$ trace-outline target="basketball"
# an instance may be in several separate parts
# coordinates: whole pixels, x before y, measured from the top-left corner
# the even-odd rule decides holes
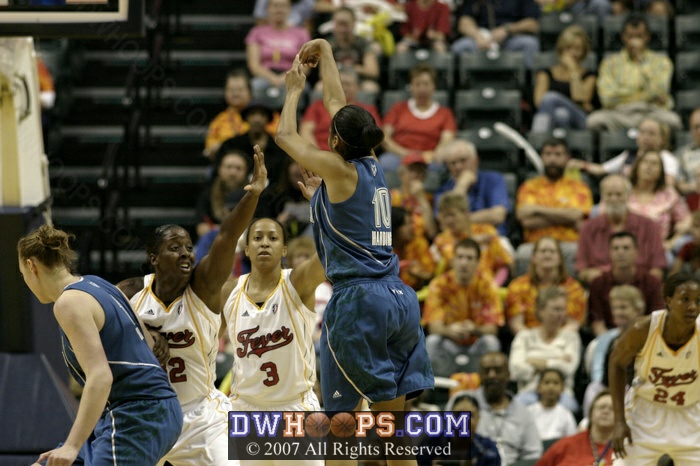
[[[305,431],[307,435],[314,437],[320,438],[326,436],[331,428],[330,421],[327,416],[323,413],[318,412],[312,414],[308,416],[305,422]]]
[[[330,428],[333,433],[336,437],[349,437],[355,434],[356,428],[356,423],[354,417],[350,414],[345,412],[341,412],[334,415],[332,419],[330,424]]]

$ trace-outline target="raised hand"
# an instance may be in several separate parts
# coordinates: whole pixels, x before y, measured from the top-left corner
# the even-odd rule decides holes
[[[322,52],[324,47],[330,47],[330,44],[324,39],[314,39],[304,44],[300,50],[298,55],[300,59],[300,62],[303,66],[316,67],[321,59]]]
[[[264,155],[259,145],[254,145],[254,167],[252,179],[249,184],[244,187],[245,190],[257,195],[261,193],[265,187],[267,180],[267,170],[264,161]]]
[[[321,185],[322,180],[320,176],[317,175],[311,171],[304,168],[300,166],[301,171],[303,179],[303,182],[297,182],[303,195],[307,200],[311,200],[312,197],[317,188]]]
[[[285,80],[286,88],[288,92],[293,92],[295,91],[300,92],[304,90],[306,81],[306,77],[305,73],[301,70],[301,64],[299,55],[297,55],[295,59],[291,69],[287,72],[285,76]]]

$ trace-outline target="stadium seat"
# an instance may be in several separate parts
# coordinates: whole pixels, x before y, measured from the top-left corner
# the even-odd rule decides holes
[[[700,13],[700,3],[696,0],[675,0],[676,11],[677,15],[684,15],[696,13]]]
[[[521,92],[517,90],[498,90],[491,88],[487,88],[479,90],[458,91],[455,96],[455,103],[454,107],[459,129],[472,129],[486,126],[490,127],[496,122],[502,122],[516,129],[520,128],[522,120],[521,101]]]
[[[700,51],[695,52],[682,52],[677,54],[675,62],[676,80],[677,90],[688,90],[697,89],[698,83],[700,80]]]
[[[458,76],[458,84],[460,89],[481,89],[487,87],[503,89],[522,89],[525,84],[525,69],[523,56],[522,52],[508,52],[494,53],[490,51],[464,54],[459,55]]]
[[[690,132],[685,130],[675,131],[674,138],[674,145],[676,149],[693,142],[693,140]]]
[[[252,100],[262,103],[268,107],[275,110],[281,110],[284,104],[285,98],[284,93],[280,92],[278,88],[274,87],[267,87],[269,88],[260,91],[256,90],[253,90],[252,95]]]
[[[547,52],[541,52],[535,56],[533,71],[550,68],[558,63],[558,57],[556,51],[551,51]],[[598,67],[598,54],[590,51],[583,63],[585,69],[593,71],[597,71]]]
[[[684,124],[688,121],[688,118],[694,109],[700,106],[700,90],[696,86],[695,90],[678,91],[675,97],[675,109],[678,114],[679,113]]]
[[[359,90],[356,94],[356,101],[362,103],[366,104],[377,105],[378,98],[378,94],[373,92],[363,91]],[[311,95],[310,103],[323,98],[323,94],[322,91],[314,91]]]
[[[382,97],[382,106],[381,111],[383,115],[387,113],[393,105],[399,102],[407,100],[410,98],[410,93],[405,90],[388,90],[383,92]],[[445,107],[449,107],[449,95],[447,91],[443,90],[436,90],[433,97],[436,102]]]
[[[573,15],[567,12],[562,13],[557,13],[542,15],[539,19],[539,34],[541,51],[554,51],[556,47],[556,42],[559,35],[565,28],[573,24],[577,24],[583,28],[588,35],[591,42],[591,47],[593,51],[597,51],[599,46],[597,17],[590,15]]]
[[[528,133],[527,138],[531,145],[540,153],[543,144],[546,140],[553,137],[565,140],[567,143],[572,156],[591,162],[595,161],[595,146],[594,133],[589,131],[581,130],[574,130],[556,129],[547,133]]]
[[[624,151],[636,149],[636,141],[637,129],[631,129],[626,131],[612,132],[602,132],[600,135],[600,162],[603,163]]]
[[[469,141],[475,145],[479,156],[479,165],[481,169],[500,171],[506,174],[513,174],[516,170],[518,166],[520,150],[516,145],[495,131],[490,127],[484,127],[476,129],[459,131],[458,138]],[[514,174],[511,182],[516,179]]]
[[[693,15],[687,15],[677,16],[675,19],[676,51],[700,50],[700,14]]]
[[[438,76],[436,87],[439,89],[452,89],[454,85],[454,60],[453,55],[448,53],[440,54],[423,50],[419,50],[391,56],[388,63],[388,83],[390,89],[404,89],[410,83],[409,74],[411,69],[417,65],[423,63],[428,64],[437,70]]]
[[[603,51],[620,51],[623,46],[620,35],[626,16],[607,16],[603,26]],[[651,35],[651,39],[648,47],[653,50],[666,52],[669,47],[669,34],[667,20],[659,17],[647,16],[646,18],[649,24]]]

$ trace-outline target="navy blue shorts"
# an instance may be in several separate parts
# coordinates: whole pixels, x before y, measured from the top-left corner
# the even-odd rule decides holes
[[[179,437],[182,429],[183,417],[179,402],[176,397],[164,399],[128,401],[104,413],[98,422],[93,432],[80,451],[74,465],[97,466],[155,466],[158,462],[172,447]]]
[[[321,381],[324,409],[329,411],[350,410],[357,406],[361,398],[365,398],[370,405],[375,402],[391,400],[405,395],[409,398],[434,385],[434,378],[425,345],[425,338],[420,323],[420,308],[415,292],[397,278],[391,277],[376,280],[362,279],[349,281],[334,285],[333,294],[324,313],[324,322],[321,339]]]

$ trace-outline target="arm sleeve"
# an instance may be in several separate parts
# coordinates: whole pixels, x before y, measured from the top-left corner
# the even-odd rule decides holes
[[[536,371],[534,367],[526,361],[528,354],[528,341],[530,337],[530,330],[526,329],[519,332],[515,337],[512,343],[509,360],[509,367],[511,379],[518,382],[529,382],[534,376]]]
[[[564,349],[564,354],[569,356],[569,361],[559,358],[547,360],[547,367],[559,369],[561,371],[569,378],[573,378],[574,375],[580,363],[581,347],[581,341],[578,334],[567,330],[562,337],[566,341],[566,346]]]

